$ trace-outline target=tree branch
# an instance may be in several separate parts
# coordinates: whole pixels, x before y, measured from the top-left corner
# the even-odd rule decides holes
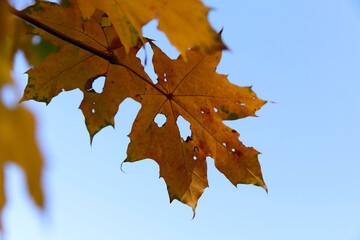
[[[93,54],[102,58],[112,63],[114,56],[107,53],[105,53],[85,44],[66,35],[58,31],[35,19],[12,7],[9,7],[11,12],[16,16],[25,21],[49,33],[65,41]]]
[[[121,63],[115,55],[103,52],[99,50],[87,45],[60,32],[37,20],[10,6],[9,8],[11,13],[23,20],[61,39],[92,54],[93,54],[108,61],[112,64],[120,65],[126,68],[130,71],[136,75],[141,79],[153,87],[158,91],[167,97],[169,95],[163,91],[159,88],[153,83],[139,74],[135,71],[129,67]]]

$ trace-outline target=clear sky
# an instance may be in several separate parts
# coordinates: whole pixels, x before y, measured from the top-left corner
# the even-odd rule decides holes
[[[213,26],[218,31],[224,26],[223,39],[231,51],[225,52],[217,72],[229,75],[229,81],[241,86],[254,85],[253,89],[261,99],[277,102],[267,104],[258,112],[259,118],[249,118],[225,123],[240,132],[240,139],[245,145],[254,147],[261,152],[260,161],[269,193],[255,186],[240,185],[236,188],[214,167],[213,160],[208,159],[208,175],[210,187],[206,189],[198,204],[196,218],[192,220],[192,209],[176,201],[170,204],[164,181],[158,178],[160,170],[153,160],[146,160],[132,164],[123,164],[124,173],[120,171],[120,164],[125,159],[130,130],[140,105],[129,99],[120,106],[115,123],[115,130],[109,127],[97,134],[91,148],[83,117],[78,107],[83,96],[78,90],[62,93],[46,107],[42,103],[29,102],[24,104],[36,113],[38,121],[38,141],[46,162],[44,185],[48,205],[43,213],[37,210],[25,191],[24,177],[20,169],[14,165],[9,165],[6,172],[8,203],[3,213],[6,240],[147,239],[151,240],[186,239],[317,240],[360,240],[360,165],[359,148],[360,139],[360,0],[226,0],[222,1],[206,0],[206,4],[214,8],[208,16]],[[154,31],[157,22],[152,22],[143,29],[146,36],[158,40],[158,44],[173,58],[178,54],[169,44],[162,33]],[[23,88],[28,78],[23,74],[29,67],[18,54],[15,75]]]

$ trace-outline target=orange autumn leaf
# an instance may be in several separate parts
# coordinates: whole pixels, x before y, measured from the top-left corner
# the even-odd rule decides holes
[[[220,36],[212,29],[207,19],[209,8],[205,6],[200,0],[169,0],[165,1],[161,0],[138,0],[134,1],[122,0],[107,0],[103,1],[91,0],[78,0],[80,8],[84,17],[89,17],[94,13],[95,9],[99,9],[109,14],[109,17],[114,26],[126,49],[137,45],[138,40],[142,38],[142,34],[141,27],[156,18],[159,22],[158,28],[166,34],[172,44],[183,54],[185,53],[188,48],[197,48],[204,52],[209,53],[221,50],[226,48],[222,41]]]
[[[181,56],[175,60],[168,58],[159,48],[152,44],[154,54],[153,61],[155,72],[158,78],[157,88],[148,88],[144,95],[140,95],[142,106],[135,121],[129,136],[131,140],[128,149],[126,162],[133,162],[148,158],[154,159],[160,165],[160,175],[166,182],[171,200],[177,199],[195,209],[197,202],[203,191],[208,185],[206,174],[206,164],[205,157],[209,156],[214,159],[216,167],[235,185],[240,183],[257,185],[267,189],[262,177],[258,158],[258,153],[255,149],[244,146],[238,139],[239,133],[223,124],[222,120],[233,120],[250,116],[255,116],[255,112],[266,102],[257,98],[253,91],[248,87],[239,87],[230,83],[225,76],[214,72],[222,56],[219,52],[213,56],[206,55],[198,51],[191,50],[187,52],[187,62]],[[184,141],[181,137],[176,121],[180,115],[191,124],[191,135]],[[160,127],[153,121],[158,114],[164,114],[167,118],[165,124]]]
[[[155,160],[160,166],[160,175],[165,180],[171,201],[176,199],[190,206],[195,211],[196,205],[204,190],[208,186],[206,157],[212,157],[218,170],[226,176],[232,184],[253,184],[267,189],[263,179],[258,158],[259,152],[253,148],[244,146],[239,140],[239,133],[223,124],[223,120],[234,120],[251,116],[265,104],[249,87],[239,87],[229,82],[226,76],[216,73],[216,68],[221,58],[221,52],[212,48],[212,53],[205,53],[197,47],[186,51],[175,60],[169,58],[150,41],[154,53],[153,65],[159,81],[154,85],[145,72],[136,54],[141,46],[141,42],[127,50],[123,41],[127,39],[118,36],[110,14],[97,10],[86,19],[82,18],[79,6],[76,1],[69,1],[65,8],[56,4],[40,2],[26,9],[22,13],[47,26],[47,32],[36,28],[32,29],[32,33],[41,35],[45,39],[58,45],[58,50],[34,68],[28,71],[29,80],[22,100],[32,100],[48,103],[63,90],[67,91],[79,88],[83,92],[84,98],[80,106],[91,138],[105,126],[114,125],[114,117],[122,101],[129,96],[143,105],[136,118],[129,136],[131,141],[128,148],[126,162],[134,162],[148,158]],[[192,134],[185,139],[181,138],[177,122],[180,115],[190,123]],[[100,76],[106,77],[103,92],[97,94],[92,88],[92,84]],[[167,116],[164,126],[158,126],[153,119],[159,114]],[[73,40],[62,41],[49,32],[55,32],[60,36],[70,36]],[[94,6],[89,4],[90,10]]]
[[[33,33],[41,35],[47,40],[59,45],[58,51],[51,55],[43,62],[27,72],[29,76],[29,80],[24,92],[23,101],[31,99],[47,103],[54,97],[64,90],[67,91],[79,88],[85,95],[80,107],[85,117],[85,122],[92,138],[101,129],[109,125],[114,125],[114,116],[116,113],[119,105],[125,98],[130,97],[136,98],[137,94],[145,89],[144,82],[140,81],[138,74],[145,78],[147,77],[139,60],[135,55],[139,48],[131,48],[130,53],[126,54],[125,50],[114,30],[112,26],[103,23],[107,21],[107,16],[98,10],[88,21],[82,21],[80,12],[76,4],[72,4],[66,8],[60,6],[56,4],[41,2],[36,5],[25,9],[23,12],[35,19],[40,20],[59,32],[66,35],[75,36],[77,40],[102,52],[110,52],[116,54],[118,60],[128,67],[111,64],[102,58],[83,50],[57,38],[37,28],[33,29]],[[106,76],[106,82],[102,93],[96,93],[92,88],[92,84],[96,78],[101,76]]]

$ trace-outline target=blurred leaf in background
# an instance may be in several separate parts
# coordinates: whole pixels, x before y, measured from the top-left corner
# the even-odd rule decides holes
[[[43,193],[41,185],[41,180],[43,165],[43,161],[35,140],[35,122],[31,113],[27,110],[17,104],[9,108],[4,102],[4,87],[8,85],[7,91],[11,91],[15,94],[20,91],[10,75],[13,65],[15,55],[19,50],[23,51],[26,58],[31,65],[35,65],[43,60],[52,52],[56,51],[56,46],[44,41],[39,37],[25,34],[24,33],[29,32],[31,26],[26,26],[23,22],[12,15],[9,10],[9,3],[4,0],[0,0],[0,98],[0,163],[2,168],[0,171],[0,213],[4,206],[6,201],[4,189],[4,172],[3,168],[8,161],[12,161],[21,167],[24,171],[26,175],[28,190],[36,204],[40,207],[44,207]]]

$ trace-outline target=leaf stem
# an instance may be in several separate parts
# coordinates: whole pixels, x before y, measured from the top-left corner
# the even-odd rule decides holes
[[[99,50],[85,44],[66,35],[56,30],[37,20],[12,7],[9,7],[11,12],[16,16],[25,21],[49,33],[57,37],[82,49],[102,58],[110,62],[114,61],[114,56],[110,54],[99,51]]]
[[[120,65],[124,67],[136,75],[142,80],[150,85],[158,91],[165,96],[169,95],[163,91],[159,88],[153,83],[138,73],[134,70],[120,62],[115,55],[103,52],[97,49],[87,45],[60,32],[37,20],[22,12],[17,10],[9,5],[10,12],[21,19],[55,36],[62,40],[63,40],[90,53],[95,55],[106,60],[112,64]]]

